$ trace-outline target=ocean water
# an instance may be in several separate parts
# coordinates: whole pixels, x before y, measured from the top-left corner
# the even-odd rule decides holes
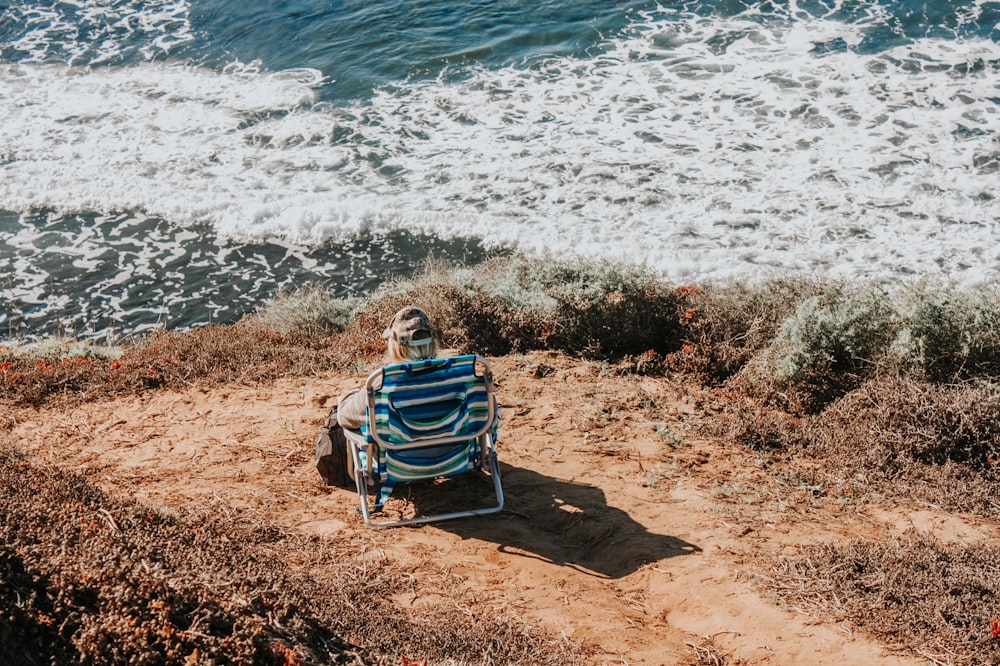
[[[281,289],[317,280],[344,294],[363,294],[391,276],[409,273],[427,256],[470,262],[511,249],[560,256],[597,256],[645,263],[677,283],[795,273],[900,281],[926,277],[966,284],[996,283],[1000,269],[1000,2],[977,0],[691,0],[683,2],[588,0],[401,1],[390,3],[326,0],[233,3],[220,0],[0,1],[0,340],[59,334],[97,338],[236,320]]]

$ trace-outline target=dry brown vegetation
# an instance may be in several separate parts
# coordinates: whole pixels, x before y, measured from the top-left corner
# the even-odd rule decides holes
[[[0,453],[0,522],[4,537],[0,550],[0,638],[8,664],[206,664],[399,663],[399,655],[473,663],[566,663],[574,658],[571,646],[511,618],[484,617],[471,624],[456,607],[441,607],[401,617],[389,598],[410,586],[403,572],[386,562],[359,560],[360,545],[301,535],[238,516],[188,515],[181,517],[108,496],[74,474],[38,469],[5,443]],[[323,578],[303,571],[324,571]]]
[[[845,545],[822,545],[809,548],[804,558],[778,560],[769,572],[757,574],[782,602],[820,618],[831,620],[847,619],[861,630],[877,637],[896,650],[911,652],[935,663],[962,664],[995,664],[1000,662],[1000,624],[995,613],[1000,592],[1000,549],[988,544],[960,547],[945,544],[915,531],[901,539],[883,543],[855,541]]]
[[[419,302],[439,324],[445,345],[495,356],[546,348],[605,363],[616,374],[666,375],[712,392],[715,415],[708,431],[725,444],[759,452],[788,487],[860,503],[868,498],[917,503],[998,519],[1000,509],[1000,394],[995,383],[1000,360],[1000,307],[995,293],[958,294],[945,288],[892,294],[865,287],[781,279],[757,285],[668,286],[643,273],[603,265],[582,267],[516,261],[484,268],[486,279],[432,271],[413,283],[396,286],[372,298],[347,321],[313,330],[279,332],[260,319],[184,332],[160,332],[115,354],[51,348],[43,354],[0,348],[0,400],[12,406],[75,402],[183,386],[265,382],[276,377],[335,369],[353,373],[378,363],[383,323],[404,303]],[[2,453],[3,540],[0,544],[0,638],[23,663],[219,663],[378,662],[409,653],[463,663],[566,663],[581,659],[584,650],[506,617],[486,619],[492,639],[466,622],[434,623],[460,629],[441,633],[384,626],[377,593],[400,583],[389,569],[316,581],[286,565],[288,550],[304,562],[317,556],[343,562],[338,546],[256,525],[201,516],[170,517],[99,494],[82,479],[37,469],[8,445]],[[895,649],[951,664],[1000,664],[1000,554],[990,545],[943,544],[915,533],[904,540],[817,546],[798,556],[760,561],[758,583],[781,603],[823,618],[845,620]],[[723,663],[709,642],[691,646],[696,663]],[[405,635],[407,639],[372,641],[369,637]],[[81,540],[88,529],[100,538]],[[506,293],[482,285],[506,285]]]

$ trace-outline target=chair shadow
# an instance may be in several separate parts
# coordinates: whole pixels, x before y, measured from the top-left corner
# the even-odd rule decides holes
[[[609,506],[603,490],[591,485],[552,478],[527,469],[509,466],[501,462],[501,475],[505,498],[505,508],[498,514],[433,523],[439,528],[462,537],[497,543],[501,552],[536,558],[604,578],[620,578],[634,572],[644,565],[668,558],[701,552],[700,547],[675,537],[651,532],[623,510]],[[433,487],[417,484],[405,494],[419,513],[450,510],[457,493],[477,506],[486,506],[492,498],[492,482],[486,478],[470,475],[439,481]]]

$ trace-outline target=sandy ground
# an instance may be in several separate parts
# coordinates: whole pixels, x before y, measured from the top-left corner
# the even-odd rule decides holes
[[[897,656],[841,624],[830,624],[774,605],[753,578],[765,555],[794,555],[801,545],[858,538],[883,538],[915,526],[945,539],[998,537],[997,526],[936,512],[822,496],[775,482],[775,472],[754,452],[728,448],[699,434],[717,409],[717,397],[658,378],[614,377],[601,366],[548,353],[494,360],[504,418],[499,449],[507,508],[499,515],[405,528],[372,530],[361,521],[354,491],[322,486],[312,462],[317,430],[339,394],[361,379],[330,374],[286,379],[266,387],[233,386],[209,391],[198,388],[43,412],[25,410],[12,414],[13,434],[34,457],[82,472],[106,489],[181,512],[199,505],[254,512],[289,529],[365,541],[401,563],[411,562],[418,582],[398,600],[402,605],[435,602],[441,591],[419,584],[419,569],[430,567],[471,591],[480,602],[520,616],[597,648],[596,663],[661,664],[719,663],[766,664],[917,664],[925,661]],[[398,491],[388,510],[490,489],[485,479],[468,479],[449,485]]]

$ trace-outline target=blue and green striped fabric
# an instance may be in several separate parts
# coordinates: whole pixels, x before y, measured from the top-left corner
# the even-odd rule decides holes
[[[365,427],[366,441],[379,451],[378,470],[381,488],[375,506],[380,507],[391,494],[396,483],[455,475],[470,471],[477,464],[481,449],[475,436],[484,430],[490,419],[490,394],[487,379],[476,374],[476,355],[467,355],[392,365],[383,368],[381,386],[373,389],[374,415],[368,417],[378,436]],[[452,443],[434,443],[443,437],[462,437],[466,435],[470,438]],[[490,429],[494,439],[499,418],[495,415]],[[420,442],[428,442],[428,446],[419,446]]]

